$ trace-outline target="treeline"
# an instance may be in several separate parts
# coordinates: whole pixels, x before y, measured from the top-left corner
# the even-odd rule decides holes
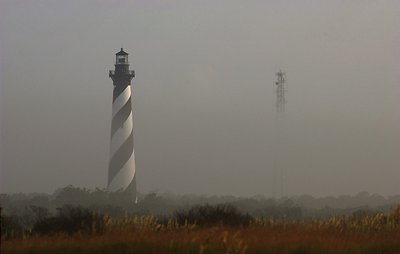
[[[363,213],[386,212],[394,205],[400,203],[400,195],[387,198],[377,195],[370,195],[366,191],[353,196],[346,196],[315,198],[307,195],[275,199],[259,196],[248,198],[242,198],[231,196],[176,195],[172,194],[160,194],[152,193],[145,195],[139,193],[137,205],[132,201],[130,196],[122,192],[110,192],[103,189],[92,190],[70,186],[56,190],[53,194],[0,194],[0,203],[3,214],[24,217],[33,217],[43,213],[56,214],[57,210],[65,205],[74,206],[80,206],[101,213],[106,213],[113,217],[125,214],[140,215],[171,216],[176,210],[188,209],[194,206],[208,204],[212,205],[221,204],[231,204],[243,212],[253,216],[268,217],[282,217],[294,219],[322,218],[338,215],[347,215],[355,213]]]
[[[400,203],[400,196],[386,198],[364,192],[354,196],[346,196],[319,198],[314,198],[310,196],[299,196],[290,198],[270,199],[260,196],[249,198],[240,198],[232,196],[209,196],[160,194],[152,193],[145,195],[140,195],[137,204],[132,201],[130,195],[123,192],[111,192],[101,189],[92,190],[68,186],[50,194],[0,194],[0,204],[2,212],[2,231],[5,225],[17,232],[28,232],[32,231],[40,232],[48,230],[63,231],[75,230],[73,221],[87,221],[87,228],[96,222],[101,229],[101,220],[106,216],[113,218],[128,216],[156,216],[160,221],[174,218],[180,221],[198,219],[205,215],[208,219],[200,219],[208,222],[210,211],[215,211],[210,207],[217,207],[217,212],[213,212],[211,217],[218,220],[223,218],[217,217],[229,210],[231,214],[239,214],[237,218],[243,215],[244,220],[251,218],[270,218],[276,220],[301,221],[305,222],[320,219],[330,218],[337,215],[356,216],[372,215],[381,212],[388,212],[391,208]],[[64,229],[52,228],[53,225],[59,227]],[[96,214],[102,216],[93,218]]]

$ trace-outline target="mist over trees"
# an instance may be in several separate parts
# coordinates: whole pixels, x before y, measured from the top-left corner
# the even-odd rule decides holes
[[[262,218],[280,221],[289,221],[308,222],[318,219],[325,219],[337,216],[350,216],[355,217],[372,215],[383,212],[387,213],[400,202],[400,195],[386,198],[382,196],[362,192],[354,196],[323,197],[317,198],[307,195],[280,198],[276,199],[257,196],[247,198],[231,196],[209,196],[188,194],[184,195],[179,195],[168,193],[157,193],[139,194],[137,203],[133,202],[130,194],[125,192],[112,192],[102,189],[91,190],[84,188],[78,188],[70,185],[59,189],[52,194],[35,193],[25,194],[0,194],[2,232],[14,233],[22,235],[27,232],[37,233],[66,232],[73,233],[82,230],[92,230],[91,225],[96,225],[96,232],[103,229],[109,217],[117,219],[126,216],[149,216],[155,218],[161,222],[173,219],[179,222],[188,221],[202,224],[215,223],[219,221],[231,225],[239,223],[245,225],[256,218]]]
[[[178,210],[188,209],[194,206],[208,204],[212,205],[223,204],[230,204],[236,207],[241,211],[255,216],[276,217],[284,216],[296,219],[323,217],[341,214],[350,214],[359,211],[387,211],[394,204],[400,203],[400,195],[385,197],[378,195],[372,195],[367,192],[361,192],[354,196],[345,195],[316,198],[309,195],[304,195],[274,199],[261,196],[257,196],[245,198],[230,196],[209,196],[188,194],[182,195],[177,195],[169,193],[159,193],[139,194],[138,204],[132,202],[131,197],[123,192],[110,192],[103,189],[98,189],[93,190],[71,186],[59,189],[52,194],[33,193],[27,194],[0,194],[0,202],[3,214],[23,216],[29,214],[54,214],[57,209],[66,205],[84,207],[94,211],[106,213],[112,216],[117,216],[125,213],[139,215],[146,215],[169,216]]]

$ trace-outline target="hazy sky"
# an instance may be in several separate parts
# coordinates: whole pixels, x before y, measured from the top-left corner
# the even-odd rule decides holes
[[[258,194],[273,196],[273,168],[284,168],[288,178],[284,181],[289,195],[310,194],[318,196],[356,193],[360,191],[390,195],[400,193],[400,1],[300,0],[296,1],[176,0],[108,1],[0,0],[1,164],[0,192],[50,192],[69,184],[90,188],[106,186],[111,118],[112,84],[107,71],[113,68],[114,55],[122,46],[130,55],[131,68],[138,74],[133,83],[135,138],[138,191],[143,192],[155,191],[163,192],[250,196]],[[275,73],[281,68],[286,71],[288,88],[286,113],[280,128],[281,139],[277,138],[274,89]]]

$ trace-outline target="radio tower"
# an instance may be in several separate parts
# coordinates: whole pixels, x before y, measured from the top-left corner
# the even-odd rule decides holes
[[[135,76],[135,72],[129,69],[128,54],[121,49],[116,55],[115,70],[111,70],[109,73],[109,77],[113,80],[113,93],[112,116],[111,133],[110,158],[108,176],[108,191],[115,191],[120,190],[127,192],[131,196],[133,201],[136,202],[136,185],[135,162],[133,139],[133,120],[131,100],[131,81]]]
[[[285,73],[280,70],[280,71],[276,73],[277,79],[275,83],[276,103],[276,113],[275,136],[275,146],[274,150],[275,154],[274,158],[274,162],[273,193],[275,197],[278,193],[278,196],[282,197],[287,196],[286,175],[286,170],[284,166],[285,161],[284,158],[284,125],[283,120],[285,111],[285,107],[286,101],[285,96],[286,90],[285,85],[286,81],[285,77]],[[279,187],[275,186],[279,183]],[[278,187],[281,191],[277,191]]]
[[[285,110],[285,103],[286,105],[285,94],[286,90],[285,89],[285,73],[280,70],[280,71],[276,73],[277,77],[277,81],[275,82],[276,88],[276,90],[275,91],[277,96],[276,101],[276,110],[277,116],[278,118],[282,118]]]

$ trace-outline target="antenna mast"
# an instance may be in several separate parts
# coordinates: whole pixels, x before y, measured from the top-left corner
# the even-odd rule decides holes
[[[276,112],[275,135],[275,146],[274,150],[275,156],[274,161],[273,194],[276,197],[277,194],[281,197],[287,196],[287,186],[286,182],[287,178],[287,173],[285,168],[284,147],[284,140],[285,136],[284,131],[285,131],[283,117],[284,117],[286,100],[285,97],[286,89],[285,85],[286,81],[285,73],[280,70],[276,73],[277,79],[275,83],[276,103]]]
[[[276,109],[277,117],[280,118],[281,118],[284,113],[285,109],[286,100],[285,99],[285,91],[286,93],[285,84],[286,82],[285,77],[285,73],[280,70],[280,71],[276,73],[277,77],[277,81],[275,82],[276,88],[275,92],[276,92],[277,97],[276,102]]]

